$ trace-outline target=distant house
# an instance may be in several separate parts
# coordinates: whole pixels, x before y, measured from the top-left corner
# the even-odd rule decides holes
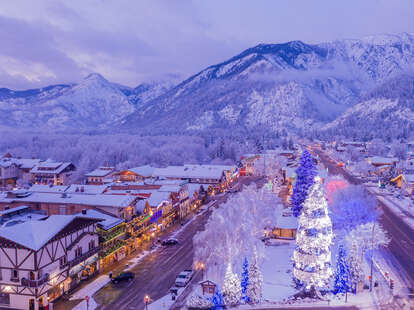
[[[155,170],[155,168],[148,165],[144,166],[141,166],[120,171],[116,173],[114,173],[113,177],[115,181],[120,182],[138,182],[148,178],[151,178],[154,170]]]
[[[367,157],[367,159],[366,159],[368,163],[376,167],[385,166],[395,166],[396,164],[399,160],[398,158],[390,157],[372,156],[374,157]]]
[[[98,168],[84,175],[87,179],[87,184],[96,185],[103,185],[104,183],[111,182],[111,178],[112,176],[115,172],[115,167],[98,167]]]
[[[280,216],[277,222],[277,224],[275,228],[274,226],[272,233],[273,233],[272,237],[279,239],[295,239],[298,225],[297,218],[293,216]]]
[[[72,163],[68,162],[54,162],[50,160],[39,163],[34,167],[30,171],[32,178],[35,183],[44,184],[61,185],[68,184],[70,177],[72,173],[76,168]]]
[[[0,187],[5,188],[10,187],[14,187],[19,176],[19,171],[17,163],[12,159],[7,157],[5,158],[0,159]]]

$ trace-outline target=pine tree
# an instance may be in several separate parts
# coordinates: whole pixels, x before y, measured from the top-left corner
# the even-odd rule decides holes
[[[300,160],[300,164],[296,172],[296,179],[291,199],[293,207],[292,206],[294,216],[298,217],[300,214],[303,207],[303,204],[308,194],[309,190],[312,186],[314,182],[314,178],[316,175],[316,170],[314,165],[312,156],[309,151],[305,149],[302,154]]]
[[[239,279],[237,275],[232,272],[231,263],[229,262],[225,276],[224,281],[223,288],[224,300],[226,305],[231,306],[237,305],[240,302],[242,293],[241,284]]]
[[[211,308],[211,310],[214,310],[223,309],[224,303],[223,296],[221,292],[217,286],[214,293],[214,294],[211,300],[213,305]]]
[[[246,302],[250,302],[250,299],[248,295],[247,294],[247,288],[249,285],[249,272],[248,268],[249,266],[247,258],[245,256],[243,264],[242,281],[241,279],[242,294],[242,299]]]
[[[339,248],[337,259],[337,264],[336,268],[334,286],[334,291],[333,289],[334,294],[342,293],[346,293],[350,290],[351,286],[350,276],[350,272],[348,264],[346,260],[346,252],[342,245],[340,245]]]
[[[332,274],[331,263],[331,255],[330,248],[333,237],[331,220],[328,214],[328,205],[323,190],[320,177],[315,177],[315,181],[305,202],[298,221],[298,229],[296,237],[297,247],[293,254],[295,282],[300,286],[304,285],[306,289],[314,290],[326,288],[329,279]]]
[[[263,281],[263,277],[261,272],[258,266],[257,257],[255,253],[253,261],[250,265],[249,270],[249,284],[247,288],[247,295],[252,303],[259,303],[261,299],[262,295]]]
[[[356,288],[357,283],[364,279],[364,273],[361,266],[359,259],[358,248],[355,240],[354,242],[353,240],[351,250],[349,255],[348,260],[349,269],[351,286]]]

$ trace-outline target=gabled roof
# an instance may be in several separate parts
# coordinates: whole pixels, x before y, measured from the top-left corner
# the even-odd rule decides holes
[[[112,216],[103,212],[97,211],[98,210],[88,209],[90,210],[86,210],[86,214],[79,213],[75,214],[76,216],[84,218],[98,219],[103,220],[99,222],[98,226],[102,227],[102,229],[107,230],[111,229],[116,226],[123,223],[126,220]]]
[[[55,174],[61,173],[61,172],[69,166],[74,164],[67,162],[58,162],[46,161],[38,164],[29,171],[32,173]],[[43,170],[43,168],[49,169],[51,170]]]
[[[0,237],[4,238],[27,248],[37,251],[49,242],[54,237],[67,226],[80,217],[72,215],[53,215],[45,220],[35,221],[29,221],[9,227],[0,228]]]
[[[100,167],[84,175],[87,177],[104,177],[109,175],[115,171],[116,170],[112,167]]]
[[[147,199],[148,203],[151,207],[157,207],[165,201],[167,203],[170,197],[170,192],[163,192],[155,191],[153,192],[152,192],[150,197]]]
[[[143,165],[145,166],[141,166],[128,169],[128,170],[133,172],[141,176],[146,177],[151,177],[153,173],[156,168],[148,165]]]

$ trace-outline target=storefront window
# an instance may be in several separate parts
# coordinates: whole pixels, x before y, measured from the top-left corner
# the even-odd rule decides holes
[[[0,293],[0,304],[6,305],[10,305],[10,294],[6,293]]]

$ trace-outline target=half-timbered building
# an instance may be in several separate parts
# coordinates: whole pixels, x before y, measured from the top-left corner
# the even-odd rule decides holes
[[[76,283],[85,269],[100,268],[97,264],[99,248],[96,226],[100,220],[69,215],[52,215],[46,219],[40,220],[33,220],[18,224],[0,228],[0,306],[9,308],[34,310],[47,309],[49,304]]]

